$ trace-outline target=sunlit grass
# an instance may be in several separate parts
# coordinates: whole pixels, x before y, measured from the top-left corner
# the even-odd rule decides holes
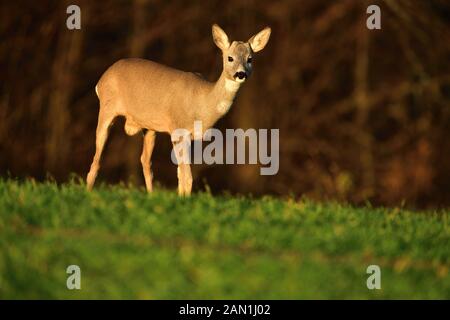
[[[433,212],[413,212],[396,208],[357,208],[336,203],[318,203],[307,200],[281,199],[266,197],[260,199],[226,196],[218,197],[205,193],[198,193],[189,198],[179,198],[174,191],[157,190],[151,196],[140,189],[119,186],[99,186],[89,193],[82,184],[72,183],[59,186],[53,183],[18,182],[10,180],[0,180],[0,298],[254,298],[258,299],[317,298],[450,298],[450,283],[449,266],[450,246],[449,211]],[[372,264],[380,265],[382,272],[382,290],[368,290],[366,286],[366,267]],[[67,290],[66,285],[66,267],[72,264],[80,265],[82,290]]]

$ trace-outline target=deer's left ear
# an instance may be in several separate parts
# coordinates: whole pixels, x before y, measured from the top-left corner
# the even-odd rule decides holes
[[[271,27],[267,27],[249,39],[248,41],[254,53],[262,50],[265,47],[269,40],[271,32]]]
[[[221,28],[216,24],[215,23],[212,27],[212,31],[213,39],[216,45],[223,51],[224,51],[229,48],[230,44],[228,38],[228,37],[222,28]]]

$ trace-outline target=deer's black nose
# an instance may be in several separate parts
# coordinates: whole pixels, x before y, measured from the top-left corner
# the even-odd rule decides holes
[[[235,78],[236,77],[242,80],[242,79],[247,78],[247,74],[245,72],[241,71],[242,72],[238,72],[235,74]]]

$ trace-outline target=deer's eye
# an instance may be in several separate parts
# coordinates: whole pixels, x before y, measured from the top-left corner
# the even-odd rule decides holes
[[[252,63],[252,57],[248,57],[247,62],[248,63]]]
[[[230,56],[228,56],[228,60],[229,62],[233,62],[235,60]]]

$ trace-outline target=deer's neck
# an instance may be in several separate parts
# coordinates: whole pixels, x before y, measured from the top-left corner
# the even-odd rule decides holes
[[[214,85],[211,94],[211,102],[210,108],[212,108],[216,115],[217,119],[227,113],[231,106],[235,98],[240,87],[241,83],[231,80],[227,78],[223,71],[221,75]]]
[[[223,71],[218,80],[215,82],[210,83],[209,87],[198,103],[200,110],[196,114],[196,119],[202,121],[204,131],[212,126],[223,116],[227,113],[233,103],[241,84],[235,81],[228,79]]]

